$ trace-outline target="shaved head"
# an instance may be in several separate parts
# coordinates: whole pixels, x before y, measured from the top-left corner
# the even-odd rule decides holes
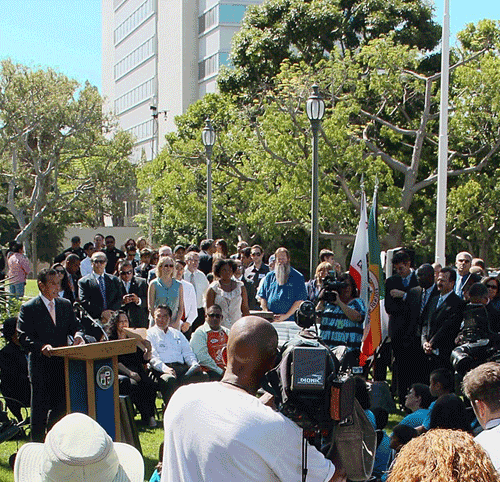
[[[261,317],[253,316],[246,316],[237,321],[232,327],[230,333],[227,346],[228,354],[228,360],[233,359],[241,363],[246,363],[257,360],[255,358],[264,359],[276,354],[278,339],[277,333],[273,325]]]
[[[240,319],[231,327],[227,347],[227,367],[223,380],[233,384],[236,379],[239,386],[243,387],[250,393],[256,393],[266,372],[273,368],[276,361],[278,342],[278,335],[272,324],[262,318],[255,316],[248,316]]]

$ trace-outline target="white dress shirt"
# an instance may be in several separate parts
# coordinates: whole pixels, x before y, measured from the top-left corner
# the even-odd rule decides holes
[[[190,325],[195,321],[198,315],[197,306],[197,298],[194,286],[190,282],[183,280],[179,280],[182,284],[183,288],[183,294],[184,308],[186,320]]]
[[[186,269],[183,276],[184,280],[188,281],[189,283],[193,284],[196,292],[197,306],[197,310],[204,307],[205,294],[209,286],[208,280],[203,272],[197,269],[193,274],[189,269]],[[192,283],[192,278],[195,281]],[[194,274],[193,278],[190,277]]]
[[[151,342],[152,348],[152,356],[149,363],[151,367],[161,372],[165,372],[167,368],[167,363],[182,363],[190,366],[194,366],[198,365],[197,359],[184,335],[180,331],[169,327],[166,333],[155,325],[147,330],[147,339]]]

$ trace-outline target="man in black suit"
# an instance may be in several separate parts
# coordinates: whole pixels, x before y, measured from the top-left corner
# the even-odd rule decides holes
[[[21,345],[29,354],[29,368],[32,391],[31,400],[31,440],[37,442],[43,442],[46,428],[50,429],[65,413],[66,408],[63,358],[52,356],[54,348],[68,345],[68,337],[74,337],[74,344],[79,344],[84,342],[79,324],[76,319],[70,301],[58,297],[59,284],[56,272],[52,269],[42,269],[38,276],[38,284],[40,295],[23,304],[19,314],[18,325],[19,341]]]
[[[79,236],[75,236],[71,238],[71,247],[68,248],[63,251],[64,256],[68,254],[66,253],[72,254],[76,254],[82,261],[85,257],[85,253],[82,247],[81,246],[81,240]]]
[[[115,239],[113,235],[108,235],[105,239],[105,243],[106,247],[104,251],[107,259],[107,263],[105,269],[108,274],[114,274],[116,268],[116,264],[119,259],[127,257],[124,252],[115,247]]]
[[[456,271],[457,274],[454,289],[455,293],[462,299],[464,299],[464,293],[475,283],[480,282],[481,278],[478,274],[470,273],[470,271],[472,260],[472,255],[467,252],[461,252],[457,254],[455,264],[457,270]]]
[[[207,275],[212,271],[212,255],[215,251],[214,240],[212,239],[204,239],[200,244],[200,248],[201,250],[199,254],[199,265],[198,269]]]
[[[146,280],[142,278],[134,276],[134,271],[132,263],[128,260],[119,261],[118,270],[119,274],[122,299],[122,309],[126,311],[129,319],[130,327],[135,328],[149,328],[148,320],[147,297],[148,286]]]
[[[438,368],[445,368],[451,370],[450,356],[452,351],[455,346],[455,340],[459,332],[463,314],[464,303],[453,290],[456,282],[456,273],[452,268],[446,267],[440,271],[436,284],[441,296],[435,298],[431,301],[427,315],[422,324],[422,348],[428,360],[428,368],[429,372]]]
[[[79,297],[82,305],[92,318],[99,320],[104,311],[113,311],[117,310],[121,307],[122,301],[120,282],[117,277],[105,273],[106,259],[106,255],[102,252],[95,252],[91,257],[93,271],[92,273],[80,279],[78,283],[79,287]]]
[[[381,358],[375,362],[375,376],[376,380],[385,380],[385,367],[390,357],[390,350],[392,349],[394,355],[393,376],[393,384],[397,383],[398,365],[402,356],[405,354],[401,352],[398,336],[406,321],[407,306],[405,300],[407,292],[412,288],[418,286],[418,282],[415,274],[411,267],[411,259],[408,253],[404,250],[400,250],[394,254],[393,261],[393,276],[386,279],[385,296],[385,309],[389,317],[389,324],[388,329],[391,342],[383,347],[381,353]],[[400,397],[400,402],[404,407],[405,393],[402,399]]]
[[[429,373],[421,368],[426,365],[426,358],[421,347],[421,320],[426,318],[429,308],[433,299],[440,295],[434,280],[434,268],[429,264],[423,264],[416,270],[416,275],[419,285],[410,289],[407,294],[406,299],[407,310],[405,323],[398,327],[399,331],[394,334],[394,339],[398,342],[395,351],[399,355],[398,376],[398,393],[400,400],[404,400],[407,393],[413,383],[428,383]]]

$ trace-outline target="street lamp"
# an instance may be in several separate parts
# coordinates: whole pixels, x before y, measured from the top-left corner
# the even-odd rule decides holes
[[[310,263],[310,277],[314,280],[315,271],[318,261],[319,232],[318,219],[318,136],[321,121],[324,115],[325,108],[325,104],[319,90],[319,86],[315,84],[311,87],[313,91],[309,97],[306,104],[306,112],[311,124],[312,134],[312,154],[313,158],[312,167],[312,182],[311,205],[311,240]]]
[[[205,147],[207,160],[207,231],[207,239],[212,239],[212,166],[211,159],[213,147],[215,143],[216,135],[210,120],[210,118],[207,118],[205,127],[203,128],[202,135],[202,140]]]

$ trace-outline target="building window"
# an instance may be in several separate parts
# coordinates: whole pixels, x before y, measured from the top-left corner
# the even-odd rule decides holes
[[[119,43],[134,30],[154,13],[154,9],[155,5],[154,0],[146,0],[128,17],[115,29],[114,34],[114,38],[115,46]]]
[[[243,18],[247,6],[241,5],[225,5],[223,4],[219,6],[219,23],[222,24],[230,23],[231,24],[240,24]]]
[[[148,100],[153,96],[154,92],[154,77],[146,81],[138,86],[119,97],[115,101],[114,108],[115,106],[115,114],[118,115],[122,113],[130,108],[140,104]]]
[[[149,119],[149,120],[132,127],[126,130],[128,132],[134,136],[136,140],[136,143],[146,140],[151,139],[153,132],[153,119]]]
[[[137,48],[125,57],[115,64],[114,69],[114,79],[117,80],[135,68],[140,64],[154,55],[154,37],[147,40]]]
[[[217,5],[210,10],[206,12],[199,17],[199,34],[200,34],[217,24]]]
[[[198,80],[200,80],[218,73],[220,65],[230,65],[229,54],[227,53],[219,53],[211,56],[199,62],[198,66],[199,70]]]

